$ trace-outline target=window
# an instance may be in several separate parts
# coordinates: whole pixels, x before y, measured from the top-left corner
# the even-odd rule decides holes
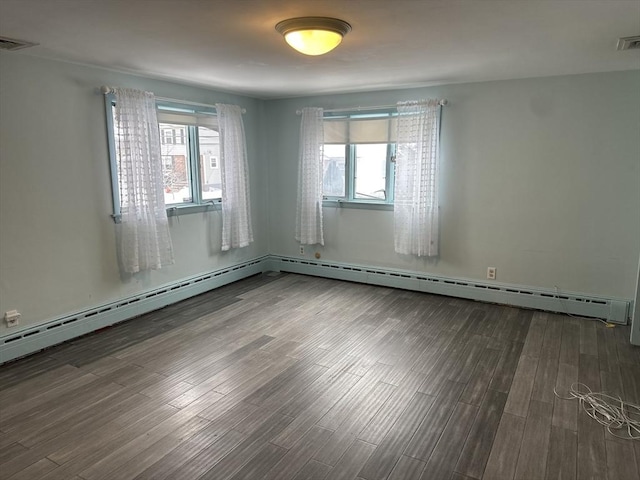
[[[220,203],[222,195],[221,169],[219,167],[220,146],[219,129],[213,106],[209,111],[195,110],[175,104],[160,104],[157,111],[159,127],[165,204],[170,208],[169,215],[202,210],[211,202]],[[115,152],[117,141],[114,125],[115,98],[114,94],[106,94],[105,99],[107,110],[107,126],[109,139],[114,209],[114,219],[119,222],[120,214],[120,199]]]
[[[220,143],[217,121],[214,114],[159,106],[158,118],[162,142],[161,146],[163,159],[163,167],[165,202],[168,206],[175,206],[197,204],[221,199],[221,174],[217,161]]]
[[[168,127],[164,126],[165,127],[160,129],[161,135],[161,143],[164,145],[169,144],[173,144],[174,142],[174,135],[175,135],[171,128],[166,128]]]
[[[173,125],[161,124],[160,127],[161,138],[161,142],[163,145],[168,144],[185,144],[185,137],[186,139],[185,129],[178,126]]]
[[[172,168],[173,164],[173,159],[171,156],[167,156],[163,155],[162,157],[163,165],[163,169],[168,169]]]
[[[391,113],[377,113],[367,115],[325,116],[324,124],[323,193],[326,200],[341,200],[351,202],[393,204],[393,195],[395,140],[396,116]]]

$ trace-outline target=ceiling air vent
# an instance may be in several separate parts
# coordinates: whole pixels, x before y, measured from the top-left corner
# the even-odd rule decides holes
[[[636,36],[618,38],[617,50],[623,50],[640,49],[640,35]]]
[[[39,43],[34,43],[0,36],[0,50],[7,50],[12,51],[30,47],[37,45]]]

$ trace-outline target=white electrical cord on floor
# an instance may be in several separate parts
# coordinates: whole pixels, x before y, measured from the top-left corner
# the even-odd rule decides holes
[[[580,405],[585,412],[599,423],[605,426],[612,435],[618,438],[640,440],[640,406],[631,403],[625,402],[620,398],[609,395],[604,393],[594,392],[587,386],[581,383],[573,383],[570,388],[569,392],[569,397],[563,397],[554,389],[555,395],[559,398],[568,400],[579,399]],[[621,429],[626,429],[628,436],[623,436],[614,432]]]
[[[565,303],[562,298],[560,288],[556,285],[554,285],[555,290],[556,294],[556,297],[559,301],[564,311],[564,313],[570,317],[575,318],[582,320],[586,319],[590,319],[598,321],[602,323],[609,328],[614,328],[615,324],[611,323],[599,318],[581,317],[569,313],[568,309]]]

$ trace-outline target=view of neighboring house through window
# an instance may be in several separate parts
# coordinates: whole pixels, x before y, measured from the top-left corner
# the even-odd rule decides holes
[[[326,200],[342,200],[356,202],[393,203],[393,183],[395,166],[394,162],[396,117],[391,113],[376,113],[364,115],[325,116],[324,123],[323,180],[323,194]]]
[[[346,145],[342,144],[324,144],[323,167],[323,195],[327,197],[345,197],[346,193],[345,183],[346,179]]]
[[[200,152],[200,160],[201,184],[202,194],[201,199],[208,200],[220,199],[222,195],[221,184],[222,186],[221,174],[221,170],[218,166],[218,160],[220,152],[220,140],[218,131],[208,127],[198,126],[198,133]]]
[[[192,194],[190,181],[191,173],[188,158],[189,145],[186,140],[187,136],[186,133],[187,127],[182,125],[159,123],[161,143],[161,153],[163,160],[163,175],[165,198],[165,204],[188,203],[192,201]],[[176,132],[180,133],[176,137]]]

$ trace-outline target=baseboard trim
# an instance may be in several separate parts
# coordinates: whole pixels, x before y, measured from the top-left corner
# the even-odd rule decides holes
[[[271,270],[303,274],[389,287],[443,295],[492,303],[496,303],[553,312],[564,313],[586,317],[600,318],[612,323],[627,324],[631,302],[623,299],[607,298],[571,292],[558,292],[551,290],[518,285],[492,283],[472,280],[428,275],[418,272],[332,262],[319,261],[272,255],[269,261]]]
[[[114,302],[60,317],[35,327],[29,328],[0,337],[0,364],[19,358],[97,330],[147,313],[225,285],[269,270],[269,255],[252,260],[185,279],[130,297]]]
[[[631,302],[627,300],[548,290],[515,285],[491,283],[462,279],[427,275],[419,272],[391,269],[334,262],[318,261],[274,255],[267,255],[252,260],[169,284],[125,299],[60,317],[35,327],[28,328],[0,337],[0,364],[22,357],[100,329],[141,315],[251,276],[269,271],[294,273],[423,292],[547,311],[572,314],[587,317],[601,318],[614,323],[627,324]]]

